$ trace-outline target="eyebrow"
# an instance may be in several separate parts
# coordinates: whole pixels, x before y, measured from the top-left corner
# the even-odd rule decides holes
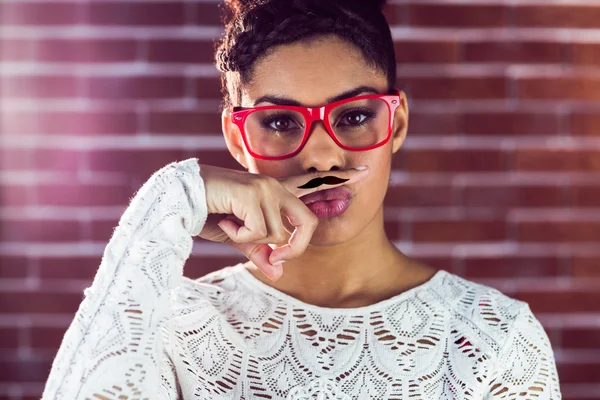
[[[378,90],[372,87],[368,86],[360,86],[337,95],[333,97],[327,99],[327,103],[331,103],[364,94],[371,93],[375,94],[379,94]],[[271,95],[265,95],[256,100],[253,105],[255,107],[259,104],[264,102],[268,102],[276,105],[291,106],[304,106],[299,102],[292,99],[279,96]]]

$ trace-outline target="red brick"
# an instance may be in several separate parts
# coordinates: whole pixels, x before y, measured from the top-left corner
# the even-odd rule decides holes
[[[0,25],[4,26],[17,25],[32,25],[36,26],[53,25],[71,25],[83,21],[83,4],[78,2],[66,2],[62,1],[46,2],[33,2],[7,1],[5,2],[0,2]]]
[[[27,257],[21,256],[0,255],[0,278],[23,278],[27,276],[28,266],[30,261]]]
[[[399,77],[399,86],[402,87],[405,80],[408,93],[412,99],[490,99],[505,98],[507,95],[507,83],[506,78],[502,77],[434,77],[430,78],[422,77]]]
[[[101,39],[83,39],[69,38],[67,39],[42,39],[37,41],[33,54],[33,60],[43,62],[75,62],[79,63],[96,62],[120,62],[135,61],[137,52],[137,44],[134,40],[105,38]]]
[[[1,46],[2,56],[2,61],[10,61],[14,62],[27,61],[31,59],[31,55],[33,51],[35,45],[35,41],[31,39],[21,39],[3,38]],[[2,3],[0,3],[0,12],[2,8]],[[1,21],[1,15],[0,18]]]
[[[191,255],[189,259],[186,262],[184,268],[184,275],[192,279],[196,279],[214,271],[242,262],[247,262],[248,260],[245,256],[241,255],[237,256],[225,256],[221,257],[213,256],[205,256],[197,254],[198,255]],[[201,239],[196,239],[201,241]]]
[[[29,292],[2,292],[0,295],[0,313],[13,314],[37,313],[46,314],[74,314],[77,310],[83,298],[83,293],[51,293]]]
[[[593,5],[548,4],[541,4],[539,5],[521,5],[515,8],[515,25],[522,27],[545,27],[568,28],[600,28],[600,7]]]
[[[194,22],[200,25],[216,25],[221,26],[221,16],[220,3],[217,2],[213,3],[207,2],[205,3],[197,2],[192,3],[195,8],[195,17],[196,17]]]
[[[10,135],[35,132],[37,126],[36,113],[30,113],[18,112],[14,110],[0,110],[0,134],[5,135]],[[2,160],[0,157],[0,165]]]
[[[468,278],[507,278],[545,276],[555,276],[560,275],[560,261],[557,257],[549,256],[471,256],[464,259],[464,276]]]
[[[561,348],[587,349],[596,349],[600,348],[600,329],[588,328],[570,328],[566,327],[562,329],[561,342]]]
[[[43,220],[37,219],[33,220],[13,219],[9,219],[3,218],[0,230],[0,242],[4,241],[9,242],[28,242],[32,241],[43,242],[59,242],[80,241],[82,234],[81,227],[79,221],[51,220]]]
[[[600,43],[592,43],[582,42],[580,43],[572,43],[572,61],[574,64],[583,65],[596,66],[600,65]]]
[[[102,256],[63,256],[49,257],[40,257],[38,260],[39,277],[43,280],[64,279],[89,280],[90,284],[96,274],[101,262]]]
[[[600,256],[592,257],[594,256],[574,256],[571,260],[571,269],[573,277],[590,278],[600,278]]]
[[[580,290],[564,291],[560,290],[536,291],[530,291],[524,290],[513,294],[514,298],[527,302],[530,306],[534,314],[541,313],[564,313],[587,312],[597,312],[600,304],[600,291],[594,290]]]
[[[410,257],[420,263],[432,267],[436,269],[441,269],[455,274],[459,274],[456,264],[454,259],[450,257],[440,256],[441,257],[429,256],[419,256],[415,257]]]
[[[56,350],[59,348],[67,328],[45,327],[32,327],[30,330],[30,344],[33,349],[49,349]]]
[[[72,76],[50,75],[29,76],[23,75],[15,75],[9,77],[5,75],[0,83],[0,90],[4,98],[42,98],[46,99],[55,98],[71,98],[78,97],[79,93],[78,88],[79,78]]]
[[[598,243],[600,240],[600,221],[545,221],[527,222],[523,221],[517,223],[518,240],[524,242],[583,242]]]
[[[383,13],[385,17],[388,24],[393,25],[407,24],[408,20],[408,4],[392,4],[388,2],[383,9]]]
[[[77,111],[73,111],[5,112],[0,114],[3,133],[11,135],[53,134],[62,135],[94,135],[135,134],[137,130],[137,117],[134,111]]]
[[[167,112],[154,111],[149,114],[148,126],[151,133],[166,134],[191,134],[195,135],[200,134],[222,134],[221,121],[221,114],[214,112],[189,111]]]
[[[110,25],[139,26],[144,25],[159,26],[182,25],[185,21],[185,7],[183,2],[174,0],[166,2],[130,2],[126,1],[116,2],[91,2],[87,4],[89,19],[89,23],[96,25]]]
[[[455,40],[417,40],[401,39],[395,41],[394,45],[397,63],[401,64],[406,63],[454,63],[460,61],[461,48],[459,43]]]
[[[114,220],[95,220],[91,222],[91,235],[90,240],[103,242],[107,243],[112,236],[114,231],[118,224],[118,219]]]
[[[185,79],[181,76],[143,76],[138,75],[130,77],[93,77],[87,78],[88,92],[88,96],[93,99],[156,99],[179,98],[185,97]]]
[[[477,135],[495,135],[506,136],[530,134],[556,134],[561,132],[562,119],[560,115],[555,113],[539,113],[512,111],[502,111],[498,112],[468,112],[464,114],[464,125],[465,133]]]
[[[458,221],[416,221],[412,223],[412,239],[416,242],[469,242],[502,241],[507,239],[507,233],[506,222],[501,220],[460,220]]]
[[[30,121],[30,124],[23,123],[14,129],[12,133],[33,134],[83,135],[103,135],[126,134],[135,134],[138,130],[136,113],[132,111],[56,111],[52,112],[41,112],[33,114],[23,113],[17,115],[23,121]]]
[[[566,44],[555,42],[534,42],[512,41],[479,41],[464,44],[464,60],[471,62],[500,62],[523,63],[561,63],[566,60],[567,48]]]
[[[407,157],[406,166],[409,172],[436,172],[440,173],[455,172],[471,172],[494,171],[501,171],[506,170],[507,166],[506,156],[502,151],[488,150],[477,150],[458,149],[454,150],[411,150],[407,152]],[[392,161],[393,167],[400,169],[402,165],[399,165],[402,159],[394,157]]]
[[[116,185],[110,184],[104,185],[98,184],[64,183],[66,184],[43,185],[37,186],[37,204],[42,205],[65,206],[126,206],[133,195],[134,191],[129,184],[123,185]]]
[[[159,39],[148,42],[148,60],[152,62],[177,63],[214,63],[214,45],[212,41],[186,39]]]
[[[557,366],[558,374],[560,378],[560,384],[567,387],[572,386],[571,384],[581,383],[586,384],[597,384],[598,380],[597,377],[600,376],[600,363],[589,363],[579,362],[577,363],[558,363]],[[586,397],[576,396],[565,398],[565,400],[574,399],[594,400],[597,399],[597,392],[594,396]]]
[[[392,186],[388,188],[384,204],[388,207],[434,207],[449,206],[453,205],[453,188],[451,185],[433,186],[406,184],[401,184],[396,186]]]
[[[410,15],[410,24],[414,26],[455,27],[501,27],[508,24],[507,14],[504,6],[489,5],[443,4],[439,3],[435,4],[427,4],[411,3],[409,11]]]
[[[195,78],[196,96],[197,98],[206,99],[222,99],[221,87],[221,83],[219,79],[215,78]]]
[[[594,77],[572,76],[559,76],[557,77],[525,77],[516,79],[517,89],[517,96],[522,99],[557,99],[562,101],[567,100],[583,100],[596,101],[600,100],[600,78]]]
[[[245,170],[231,155],[227,150],[219,151],[205,151],[195,150],[191,152],[191,157],[197,157],[199,161],[199,164],[205,164],[238,170],[243,171]]]
[[[488,185],[482,186],[478,185],[465,187],[464,192],[464,205],[468,207],[472,206],[511,207],[564,207],[568,206],[568,199],[567,192],[562,186],[550,186],[546,185],[542,186],[496,186]]]
[[[2,327],[0,330],[0,349],[17,349],[19,346],[19,339],[20,333],[18,328],[8,328]]]
[[[159,150],[153,149],[125,150],[116,149],[112,150],[107,150],[91,151],[87,153],[87,164],[92,171],[96,171],[119,172],[129,176],[140,177],[145,181],[155,172],[171,162],[180,161],[184,160],[184,151],[180,149]]]
[[[30,201],[29,202],[31,190],[30,186],[25,185],[7,184],[0,184],[0,207],[5,206],[20,206],[29,205]]]
[[[600,171],[600,151],[591,150],[555,149],[540,150],[522,149],[517,149],[515,153],[515,167],[517,170],[530,171]]]
[[[38,170],[47,171],[51,171],[72,172],[74,175],[81,167],[81,160],[84,154],[75,150],[47,149],[37,149],[33,151],[33,167]]]
[[[420,134],[435,135],[455,135],[461,133],[462,129],[462,121],[459,113],[451,112],[432,112],[410,111],[408,130],[409,140],[414,135]]]
[[[571,205],[577,207],[600,207],[600,186],[596,185],[582,185],[572,187],[572,200]]]
[[[25,170],[31,168],[31,152],[26,149],[16,149],[4,147],[0,147],[0,170],[7,170],[5,171],[14,170]]]
[[[600,136],[600,112],[576,112],[571,115],[570,126],[571,124],[571,133],[575,135],[596,136]]]
[[[32,382],[44,382],[47,378],[52,364],[52,360],[37,361],[28,360],[12,361],[0,360],[0,382],[13,384],[17,382],[21,382],[29,384]]]
[[[388,239],[394,241],[402,239],[401,224],[397,221],[390,221],[388,220],[384,222],[384,228],[386,235]]]

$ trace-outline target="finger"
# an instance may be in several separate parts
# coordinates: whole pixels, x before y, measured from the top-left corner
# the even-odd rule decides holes
[[[354,168],[342,171],[338,171],[308,175],[306,174],[302,175],[278,178],[277,179],[286,189],[296,197],[300,197],[321,190],[339,187],[339,186],[352,184],[361,181],[369,175],[370,171],[369,166],[363,166],[367,168],[362,170],[358,170]],[[312,179],[318,177],[323,177],[326,176],[335,176],[344,179],[348,179],[348,181],[334,185],[325,185],[314,188],[304,189],[298,188]]]
[[[310,243],[312,236],[318,225],[318,218],[301,202],[294,198],[285,198],[282,200],[281,213],[286,216],[295,228],[287,244],[283,246],[274,249],[269,258],[270,263],[274,263],[283,260],[285,261],[299,256],[304,253]]]
[[[287,243],[288,240],[293,228],[288,232],[284,226],[279,201],[271,200],[265,200],[261,205],[268,232],[266,243],[281,245]]]
[[[283,272],[282,265],[272,265],[269,261],[269,256],[273,250],[266,244],[242,243],[231,243],[232,246],[240,251],[266,275],[270,279],[274,281],[278,280],[281,276]]]
[[[244,221],[242,227],[233,221],[225,219],[223,225],[225,229],[222,228],[234,242],[239,243],[252,242],[264,239],[267,235],[267,229],[263,214],[260,206],[257,202],[253,201],[245,204],[242,209],[232,209],[234,216],[240,220]]]

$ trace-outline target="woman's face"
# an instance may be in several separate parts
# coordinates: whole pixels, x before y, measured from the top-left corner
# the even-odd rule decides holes
[[[243,145],[238,128],[230,122],[230,118],[224,113],[223,126],[228,147],[233,156],[251,172],[274,177],[279,177],[329,171],[333,176],[336,172],[364,165],[369,166],[370,172],[368,178],[347,187],[354,195],[347,211],[338,217],[319,219],[319,225],[313,236],[311,244],[316,246],[333,245],[348,241],[370,226],[378,212],[382,211],[383,200],[388,186],[392,155],[400,148],[406,133],[408,114],[405,96],[402,92],[402,103],[395,113],[392,137],[386,145],[368,151],[350,151],[340,148],[328,134],[323,124],[319,122],[313,124],[310,137],[301,151],[295,156],[284,160],[270,161],[256,159],[249,154]],[[307,107],[323,106],[331,98],[360,87],[372,87],[379,93],[387,93],[387,79],[384,73],[368,65],[358,50],[350,44],[333,35],[305,42],[275,47],[255,64],[251,82],[242,87],[242,107],[274,105],[268,102],[254,103],[264,96],[272,96],[294,100]],[[374,94],[367,92],[360,94]]]

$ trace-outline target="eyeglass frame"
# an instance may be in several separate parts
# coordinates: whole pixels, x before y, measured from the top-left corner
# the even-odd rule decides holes
[[[372,94],[353,97],[346,99],[340,100],[318,107],[286,106],[279,105],[251,107],[247,108],[237,106],[233,108],[231,115],[231,120],[239,129],[241,133],[243,141],[249,153],[254,157],[261,160],[280,160],[289,158],[295,156],[303,149],[311,134],[313,123],[317,121],[322,121],[329,135],[339,147],[351,151],[365,151],[380,147],[384,145],[390,140],[393,128],[394,115],[396,110],[402,102],[399,89],[394,89],[392,94]],[[363,148],[353,148],[342,144],[336,136],[329,120],[329,113],[336,107],[346,103],[368,99],[381,99],[387,104],[389,113],[388,132],[386,138],[379,143]],[[246,120],[249,115],[257,111],[266,111],[271,109],[295,111],[302,114],[306,123],[305,131],[301,142],[297,150],[281,156],[263,156],[258,154],[251,150],[249,144],[245,127]]]

